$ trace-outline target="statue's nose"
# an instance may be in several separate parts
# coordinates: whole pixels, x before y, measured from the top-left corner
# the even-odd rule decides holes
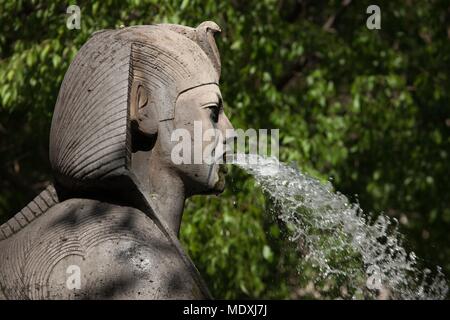
[[[225,151],[223,155],[225,163],[228,162],[227,160],[232,158],[232,153],[233,155],[235,143],[237,139],[237,134],[228,118],[229,117],[224,116],[223,119],[223,128],[222,126],[224,140],[223,141]]]
[[[221,127],[222,133],[225,139],[224,139],[223,143],[225,144],[233,142],[237,137],[237,135],[235,131],[233,126],[226,115],[225,114],[222,118],[222,123]]]
[[[230,121],[226,115],[225,114],[223,118],[224,124],[224,130],[233,131],[234,133],[234,128]]]

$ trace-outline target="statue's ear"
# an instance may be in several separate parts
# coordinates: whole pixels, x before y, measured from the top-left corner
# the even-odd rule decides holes
[[[133,130],[138,132],[138,133],[147,137],[153,137],[157,134],[158,128],[158,116],[157,111],[154,102],[153,104],[150,98],[150,95],[147,89],[140,81],[134,80],[131,87],[130,98],[130,119]]]

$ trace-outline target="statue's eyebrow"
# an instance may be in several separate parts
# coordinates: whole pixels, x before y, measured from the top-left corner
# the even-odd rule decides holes
[[[201,103],[201,108],[210,106],[212,104],[216,104],[219,106],[223,105],[222,104],[222,100],[221,96],[217,92],[213,93],[212,93],[209,92],[202,95],[202,100],[205,102]]]
[[[215,92],[215,95],[217,99],[219,106],[222,106],[222,99],[221,95],[217,92]]]

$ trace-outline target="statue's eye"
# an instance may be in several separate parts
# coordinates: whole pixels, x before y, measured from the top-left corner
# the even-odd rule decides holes
[[[211,113],[210,115],[211,119],[214,123],[217,123],[219,119],[220,107],[217,105],[216,104],[208,106],[208,110],[209,108]]]

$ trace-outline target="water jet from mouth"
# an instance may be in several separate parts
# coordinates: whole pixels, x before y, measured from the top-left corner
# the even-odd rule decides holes
[[[323,184],[316,179],[303,173],[299,169],[280,163],[275,157],[267,158],[256,155],[237,155],[232,163],[238,166],[254,177],[257,183],[273,203],[271,212],[288,227],[290,241],[298,245],[304,253],[302,259],[312,265],[318,272],[320,280],[331,278],[339,278],[352,293],[351,298],[361,298],[374,299],[382,297],[393,299],[445,299],[448,291],[447,283],[439,267],[434,271],[420,268],[418,259],[413,252],[407,252],[403,246],[397,220],[380,214],[376,218],[364,213],[358,204],[352,204],[343,194],[333,191],[332,183]]]

